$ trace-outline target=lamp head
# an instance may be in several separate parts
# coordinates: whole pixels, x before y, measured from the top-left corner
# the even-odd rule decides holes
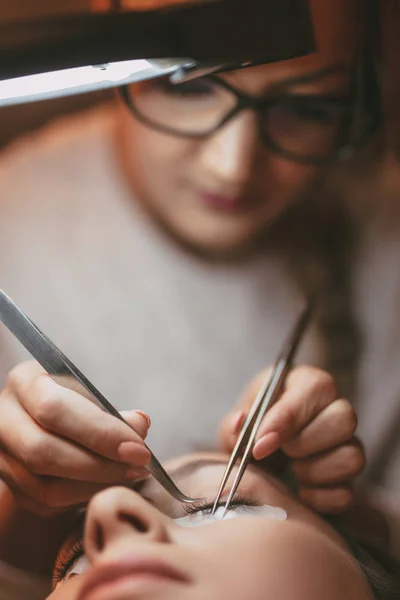
[[[149,78],[171,74],[177,80],[201,74],[290,59],[311,53],[315,49],[313,32],[307,0],[242,0],[210,0],[202,3],[182,4],[157,10],[72,15],[4,25],[0,27],[0,106],[80,93],[119,86]]]

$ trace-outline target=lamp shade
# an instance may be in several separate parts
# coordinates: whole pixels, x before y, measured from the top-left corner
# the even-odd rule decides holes
[[[160,10],[68,15],[25,22],[10,23],[0,26],[0,104],[7,104],[116,86],[172,72],[186,67],[208,69],[266,63],[302,56],[315,50],[313,30],[306,0],[241,0],[220,0],[191,4],[182,4]]]

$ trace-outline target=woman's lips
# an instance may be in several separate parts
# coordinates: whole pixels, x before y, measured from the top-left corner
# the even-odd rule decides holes
[[[248,202],[246,202],[242,196],[229,196],[203,190],[199,190],[197,193],[199,200],[205,205],[219,211],[229,213],[233,213],[241,211],[248,206]]]
[[[141,557],[126,561],[106,564],[95,567],[88,576],[80,592],[78,600],[96,600],[133,599],[134,588],[142,584],[156,583],[162,581],[168,580],[183,584],[190,582],[190,579],[174,568],[159,560]]]

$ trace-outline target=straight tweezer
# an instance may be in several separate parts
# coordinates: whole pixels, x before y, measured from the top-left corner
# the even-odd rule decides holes
[[[113,406],[96,388],[85,376],[58,348],[17,306],[4,292],[0,289],[0,320],[49,374],[56,382],[79,393],[95,403],[102,409],[125,423],[133,429]],[[148,471],[172,497],[183,503],[193,503],[199,500],[191,498],[181,492],[146,444],[145,446],[151,453],[150,463],[145,467]]]
[[[224,507],[222,518],[224,517],[230,505],[250,461],[258,429],[267,411],[280,397],[284,382],[304,333],[310,321],[313,310],[313,303],[309,300],[306,306],[302,311],[292,331],[277,358],[272,374],[267,377],[260,390],[253,404],[236,443],[223,476],[211,514],[214,514],[218,506],[229,477],[240,456],[242,456],[236,476]]]

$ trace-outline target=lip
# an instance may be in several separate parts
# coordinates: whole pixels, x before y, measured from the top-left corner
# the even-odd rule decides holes
[[[109,563],[95,567],[88,576],[79,594],[78,600],[85,600],[89,598],[103,586],[109,586],[118,582],[125,578],[141,580],[145,579],[146,581],[169,580],[184,584],[190,583],[190,578],[173,567],[158,559],[141,557],[137,557],[133,559]]]
[[[232,196],[221,194],[214,192],[201,189],[197,191],[197,195],[202,204],[206,205],[206,206],[218,211],[228,213],[233,213],[242,211],[250,205],[242,196]]]

